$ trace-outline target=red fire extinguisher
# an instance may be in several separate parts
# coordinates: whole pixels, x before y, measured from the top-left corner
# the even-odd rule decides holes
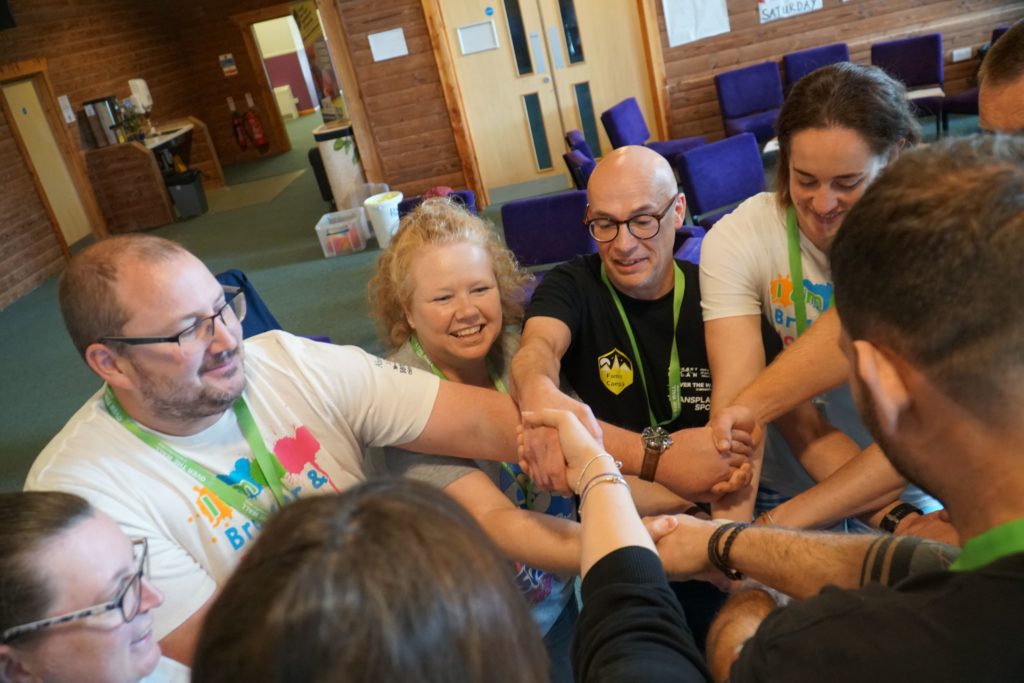
[[[237,112],[233,111],[231,115],[231,121],[234,135],[237,145],[243,150],[247,149],[248,145],[248,141],[244,127],[242,116]]]
[[[269,146],[261,121],[258,114],[254,109],[250,109],[244,115],[244,126],[247,137],[259,148],[265,148]]]

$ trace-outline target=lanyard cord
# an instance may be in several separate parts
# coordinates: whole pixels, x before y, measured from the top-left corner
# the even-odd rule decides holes
[[[786,218],[788,249],[790,272],[793,287],[792,294],[797,331],[797,337],[801,336],[806,330],[808,326],[806,310],[806,299],[802,266],[802,259],[800,247],[800,235],[798,227],[795,206],[791,205],[787,210]],[[831,307],[834,303],[834,292],[827,306]]]
[[[170,462],[209,490],[231,507],[258,523],[265,523],[269,516],[269,512],[252,501],[246,496],[214,475],[210,470],[182,454],[157,435],[141,428],[135,420],[127,415],[108,384],[104,393],[104,403],[111,416],[126,429],[163,456]],[[266,448],[255,425],[254,420],[243,398],[239,397],[233,406],[241,430],[255,457],[255,464],[261,471],[279,506],[284,506],[285,500],[281,482],[273,467],[273,457]]]
[[[526,485],[520,480],[521,470],[517,472],[518,467],[514,469],[507,462],[501,462],[501,467],[521,489],[524,495],[528,509],[532,509],[532,505],[535,494],[533,479],[526,478]],[[432,360],[426,353],[416,335],[412,334],[409,339],[410,346],[416,355],[427,364],[431,372],[443,380],[449,381],[445,374]],[[508,390],[505,383],[496,371],[491,361],[487,358],[486,365],[489,376],[495,389],[501,393],[508,394]]]
[[[654,415],[642,360],[634,334],[617,291],[609,280],[603,263],[601,267],[601,279],[608,289],[627,333],[643,387],[651,427],[664,425],[674,421],[682,412],[680,366],[677,334],[680,314],[685,292],[685,278],[678,264],[673,261],[674,271],[673,304],[673,326],[671,350],[668,372],[668,393],[671,409],[671,416],[666,420],[659,422]]]

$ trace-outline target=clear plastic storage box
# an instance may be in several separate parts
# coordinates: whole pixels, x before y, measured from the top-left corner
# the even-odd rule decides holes
[[[364,250],[366,246],[366,240],[364,236],[368,230],[366,215],[363,207],[359,207],[328,213],[322,216],[316,227],[321,246],[325,257],[332,257],[342,254],[356,252]]]

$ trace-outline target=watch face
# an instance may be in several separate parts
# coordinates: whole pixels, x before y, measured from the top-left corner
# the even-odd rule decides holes
[[[643,430],[641,434],[645,448],[651,449],[664,450],[673,444],[673,442],[670,434],[660,426],[656,427],[648,427]]]

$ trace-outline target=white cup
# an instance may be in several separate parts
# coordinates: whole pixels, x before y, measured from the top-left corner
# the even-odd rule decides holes
[[[388,246],[391,237],[398,228],[399,222],[398,205],[403,199],[403,193],[398,191],[389,191],[371,196],[365,200],[364,205],[380,248],[384,249]]]

